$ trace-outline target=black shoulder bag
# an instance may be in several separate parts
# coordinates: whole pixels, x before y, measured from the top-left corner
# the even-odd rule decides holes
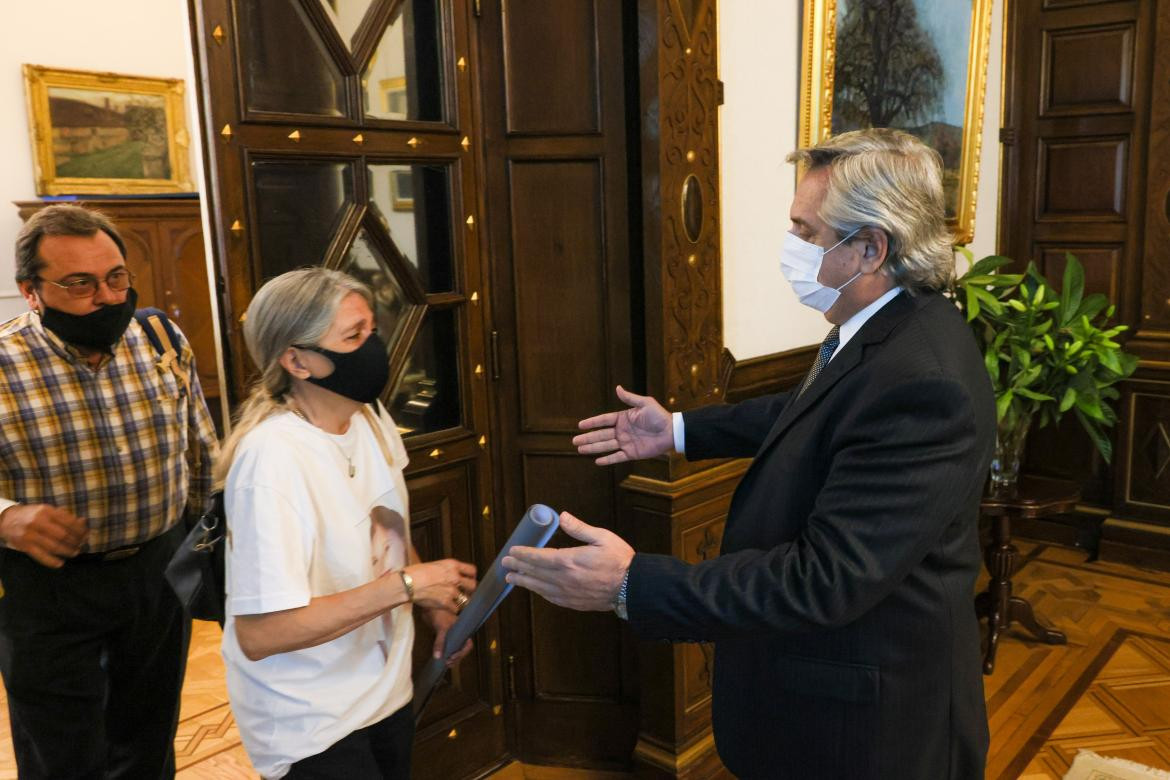
[[[225,617],[225,554],[224,545],[227,529],[222,490],[211,494],[208,509],[192,524],[188,525],[188,533],[166,567],[165,576],[180,602],[192,618],[218,622],[222,627]],[[158,364],[161,370],[172,370],[184,387],[189,389],[189,379],[179,367],[178,337],[164,312],[153,307],[136,310],[135,316],[160,358]]]

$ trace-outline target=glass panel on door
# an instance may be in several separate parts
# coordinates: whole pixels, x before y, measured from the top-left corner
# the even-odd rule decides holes
[[[354,36],[374,0],[320,0],[321,5],[327,17],[337,30],[343,42],[352,51],[354,47]]]
[[[373,291],[375,304],[374,312],[379,334],[386,343],[388,350],[392,351],[402,333],[406,313],[410,304],[399,281],[383,253],[363,227],[352,244],[340,269],[363,282]]]
[[[272,2],[268,0],[241,0],[238,5],[240,34],[244,64],[242,76],[246,107],[251,111],[336,117],[345,116],[346,91],[341,71],[299,2]]]
[[[418,271],[424,288],[429,294],[454,291],[454,264],[452,238],[452,188],[450,170],[448,165],[372,164],[368,166],[369,178],[369,203],[371,211],[387,230],[396,247]]]
[[[455,427],[461,423],[461,408],[459,370],[459,347],[456,309],[432,309],[428,312],[414,343],[404,374],[390,404],[391,414],[405,437]]]
[[[386,29],[362,75],[364,110],[367,117],[390,120],[444,121],[443,46],[441,16],[438,0],[406,0],[399,7],[396,17]]]
[[[347,205],[352,202],[353,180],[351,164],[343,162],[335,162],[258,159],[251,162],[251,171],[256,199],[257,230],[260,246],[260,271],[265,279],[296,268],[324,263],[326,250],[339,226]]]

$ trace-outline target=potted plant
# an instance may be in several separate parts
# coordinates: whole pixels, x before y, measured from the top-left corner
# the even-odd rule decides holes
[[[1107,463],[1111,460],[1112,442],[1106,432],[1118,419],[1112,405],[1120,395],[1114,385],[1134,372],[1138,357],[1124,352],[1116,339],[1128,326],[1109,324],[1116,308],[1101,294],[1084,295],[1084,271],[1075,256],[1066,253],[1066,265],[1060,290],[1053,287],[1031,262],[1023,274],[997,272],[1013,260],[999,255],[984,257],[955,282],[955,298],[973,329],[994,387],[997,410],[997,442],[991,469],[992,490],[1012,489],[1018,477],[1020,458],[1028,431],[1034,423],[1038,428],[1058,422],[1066,412],[1073,412]],[[968,249],[960,248],[970,262],[973,258]]]

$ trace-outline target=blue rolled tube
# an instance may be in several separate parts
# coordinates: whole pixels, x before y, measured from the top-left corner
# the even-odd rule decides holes
[[[490,616],[514,587],[504,580],[508,572],[502,564],[502,560],[514,546],[544,547],[559,528],[559,514],[545,504],[533,504],[527,511],[491,565],[484,573],[469,601],[445,637],[442,658],[432,658],[414,678],[414,710],[416,717],[420,716],[435,686],[441,678],[446,668],[445,660],[459,650]]]

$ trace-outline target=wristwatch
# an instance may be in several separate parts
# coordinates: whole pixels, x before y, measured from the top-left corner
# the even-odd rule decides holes
[[[401,577],[407,598],[408,602],[414,603],[414,587],[413,578],[403,568],[399,573]]]
[[[628,620],[628,614],[627,603],[629,579],[629,569],[627,568],[622,580],[619,590],[613,601],[613,610],[618,617],[623,620]]]

